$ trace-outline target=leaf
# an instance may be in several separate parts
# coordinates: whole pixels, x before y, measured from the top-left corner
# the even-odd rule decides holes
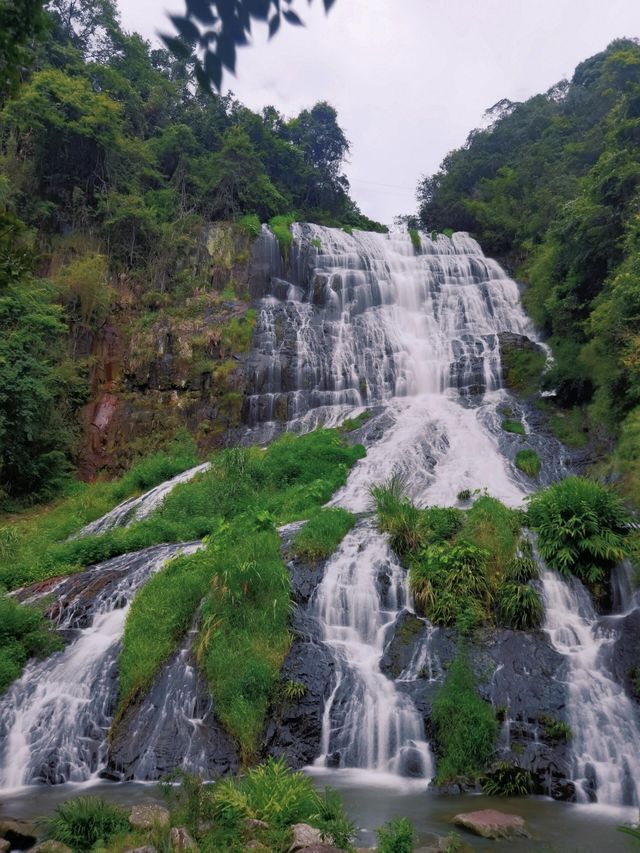
[[[204,71],[209,80],[210,80],[218,91],[220,90],[222,79],[222,64],[219,57],[210,50],[205,53],[204,60]]]
[[[328,13],[334,4],[335,0],[323,0],[324,7],[326,12]]]
[[[217,55],[219,58],[222,65],[232,72],[235,72],[236,56],[236,48],[233,38],[223,32],[218,39],[218,44]]]
[[[182,37],[189,43],[193,43],[199,40],[200,36],[199,28],[193,22],[187,18],[179,16],[168,16]]]
[[[161,39],[171,53],[173,53],[177,58],[185,60],[190,58],[192,54],[191,49],[182,41],[178,37],[165,35],[160,34]]]
[[[205,72],[200,63],[195,65],[195,74],[199,84],[202,89],[210,93],[212,92],[211,87],[211,81],[209,77]],[[217,87],[219,90],[219,85]]]
[[[297,26],[304,26],[304,23],[296,13],[290,10],[285,10],[282,14],[285,19],[289,24]]]
[[[269,40],[276,34],[280,27],[281,19],[279,13],[272,16],[269,22]]]
[[[213,24],[217,22],[218,18],[212,13],[210,0],[186,0],[186,4],[189,17],[193,17],[202,23],[209,24]]]

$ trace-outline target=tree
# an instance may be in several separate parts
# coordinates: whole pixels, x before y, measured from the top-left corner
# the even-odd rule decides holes
[[[46,18],[42,9],[42,0],[0,0],[0,105],[16,88],[25,70],[32,63],[31,43],[45,32]]]

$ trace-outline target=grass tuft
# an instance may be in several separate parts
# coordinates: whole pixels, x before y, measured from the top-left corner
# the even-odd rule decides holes
[[[341,508],[320,509],[304,526],[295,537],[292,544],[292,551],[295,557],[301,560],[310,562],[325,559],[333,553],[346,534],[351,530],[355,523],[355,516]]]

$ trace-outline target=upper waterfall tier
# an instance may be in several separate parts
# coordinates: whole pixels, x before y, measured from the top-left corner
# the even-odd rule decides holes
[[[502,331],[533,335],[531,324],[520,306],[518,288],[495,261],[485,257],[476,241],[463,233],[431,239],[423,235],[419,251],[406,233],[385,234],[353,232],[307,224],[295,224],[286,276],[273,235],[265,228],[257,251],[262,273],[253,280],[253,293],[262,298],[250,366],[250,393],[245,414],[250,425],[272,421],[290,421],[314,409],[325,422],[331,414],[325,407],[370,405],[390,399],[455,389],[466,395],[477,395],[500,386],[500,361],[497,334]]]

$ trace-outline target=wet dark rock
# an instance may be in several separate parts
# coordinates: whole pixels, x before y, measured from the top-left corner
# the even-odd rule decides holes
[[[625,686],[629,694],[640,702],[640,695],[637,686],[637,677],[640,673],[640,608],[636,608],[627,615],[615,620],[615,626],[619,635],[613,645],[610,664],[615,678]]]
[[[280,676],[281,696],[288,681],[304,685],[305,691],[301,698],[293,700],[281,699],[271,710],[264,738],[264,750],[266,754],[283,758],[291,768],[299,768],[311,763],[320,752],[324,705],[331,691],[335,663],[327,649],[320,641],[296,639],[285,660]]]
[[[128,708],[112,732],[107,767],[107,771],[123,779],[157,780],[178,769],[184,768],[212,779],[237,771],[241,765],[237,746],[217,720],[209,688],[189,652],[182,648],[165,664],[148,693],[137,703]],[[184,709],[171,707],[170,699],[174,698],[191,703],[186,715]]]

